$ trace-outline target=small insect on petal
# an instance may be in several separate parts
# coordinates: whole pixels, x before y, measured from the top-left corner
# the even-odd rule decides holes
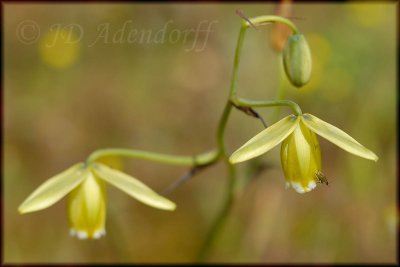
[[[324,184],[328,185],[328,181],[326,176],[320,171],[316,171],[315,175],[317,182],[323,184],[321,183],[326,183]]]

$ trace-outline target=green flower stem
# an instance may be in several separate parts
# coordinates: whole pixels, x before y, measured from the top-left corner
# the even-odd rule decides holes
[[[292,101],[288,100],[279,100],[263,101],[259,101],[249,100],[241,98],[234,98],[230,100],[235,104],[235,105],[245,107],[270,107],[285,106],[289,107],[294,111],[297,116],[301,116],[302,115],[302,111],[298,104]]]
[[[94,151],[88,158],[86,162],[89,164],[102,157],[109,156],[114,156],[129,157],[157,162],[162,163],[174,165],[189,166],[196,166],[207,165],[217,161],[219,154],[219,150],[214,150],[205,153],[192,156],[177,156],[157,153],[145,151],[128,149],[112,148],[107,149],[102,149]]]
[[[263,15],[265,16],[260,16],[252,18],[249,18],[249,21],[256,26],[261,25],[263,25],[269,23],[282,23],[290,27],[294,34],[300,33],[297,27],[289,20],[283,17],[271,15]],[[250,27],[251,26],[250,23],[247,22],[245,23],[246,27]]]
[[[215,241],[219,236],[227,218],[231,209],[232,205],[234,201],[235,193],[235,188],[237,179],[236,178],[236,168],[232,164],[227,164],[229,181],[228,180],[228,185],[226,191],[226,197],[222,207],[217,216],[208,233],[198,256],[198,261],[203,262],[206,258],[211,250],[212,246]]]
[[[220,120],[217,131],[217,139],[219,155],[223,158],[228,170],[228,183],[224,201],[223,206],[219,212],[209,231],[206,236],[205,240],[199,252],[197,259],[199,262],[203,262],[206,258],[210,251],[222,228],[232,206],[235,186],[237,178],[236,177],[236,167],[229,162],[229,156],[226,151],[224,141],[224,134],[227,122],[230,114],[232,110],[232,103],[228,100],[225,106],[224,111]],[[232,73],[236,73],[237,75],[237,70]],[[239,66],[235,64],[236,68]],[[234,79],[231,81],[234,82]]]
[[[232,109],[232,104],[228,101],[225,106],[224,111],[220,120],[217,131],[217,138],[218,150],[220,154],[228,163],[229,161],[229,156],[226,151],[224,141],[224,134],[226,126],[230,113]]]
[[[203,262],[209,253],[215,241],[218,237],[225,222],[233,203],[234,191],[237,179],[235,166],[229,163],[229,156],[226,151],[224,141],[224,134],[227,122],[233,106],[229,98],[235,97],[237,92],[237,87],[238,73],[241,53],[246,30],[247,30],[246,22],[244,20],[240,29],[236,47],[229,94],[228,100],[225,106],[224,111],[220,120],[217,131],[217,141],[219,150],[223,159],[224,159],[228,172],[228,182],[223,205],[211,227],[200,250],[198,257],[198,261]]]
[[[228,100],[225,106],[224,111],[220,120],[217,131],[217,141],[220,154],[224,160],[228,170],[228,183],[225,197],[223,205],[211,227],[207,235],[198,255],[198,261],[202,262],[205,260],[224,225],[226,219],[232,206],[235,186],[237,178],[235,166],[229,163],[229,156],[226,151],[224,141],[224,134],[227,122],[233,106],[230,99],[236,96],[237,88],[238,73],[241,53],[245,34],[247,27],[247,22],[243,21],[240,29],[236,47],[229,94]]]
[[[296,114],[301,115],[302,113],[300,108],[296,103],[287,100],[277,101],[263,101],[265,102],[251,101],[237,98],[237,85],[239,66],[244,39],[247,28],[250,26],[250,23],[243,19],[239,34],[236,47],[229,94],[229,98],[227,102],[217,130],[217,135],[218,149],[227,166],[229,175],[229,179],[224,203],[222,208],[218,214],[208,233],[198,256],[198,261],[204,261],[208,254],[213,244],[219,235],[234,201],[235,188],[237,181],[236,171],[234,165],[229,164],[229,156],[226,152],[224,141],[224,133],[229,116],[233,106],[232,103],[246,107],[260,107],[283,106],[289,106],[294,110]],[[266,23],[277,22],[284,23],[292,29],[294,33],[298,33],[298,30],[295,25],[286,19],[278,16],[259,16],[261,17],[249,18],[250,22],[255,25],[262,25]]]
[[[219,122],[217,133],[217,141],[220,153],[228,158],[228,154],[227,156],[224,144],[224,134],[226,126],[230,113],[232,109],[232,104],[229,99],[236,97],[237,89],[238,72],[239,68],[240,59],[245,33],[247,28],[246,23],[248,22],[243,21],[240,29],[237,43],[236,47],[231,81],[229,95],[228,100],[225,106],[224,111]]]
[[[236,47],[235,52],[234,63],[232,73],[231,83],[230,88],[229,97],[236,97],[237,89],[238,72],[242,48],[245,35],[247,28],[247,22],[243,21],[240,29]]]

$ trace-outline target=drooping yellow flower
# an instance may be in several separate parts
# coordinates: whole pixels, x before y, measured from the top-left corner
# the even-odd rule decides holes
[[[63,172],[49,179],[38,188],[20,205],[18,209],[20,213],[25,213],[32,212],[44,209],[52,205],[68,194],[68,217],[70,228],[70,233],[73,237],[75,235],[80,239],[97,239],[106,234],[105,228],[106,208],[106,195],[105,182],[114,186],[143,203],[156,208],[167,210],[173,210],[177,207],[173,202],[159,195],[140,181],[131,176],[98,162],[88,165],[80,163],[74,165]]]
[[[350,136],[341,130],[332,125],[325,122],[310,114],[304,114],[300,116],[290,115],[264,130],[251,139],[231,155],[230,162],[235,163],[245,161],[265,153],[277,145],[282,142],[281,151],[281,162],[287,184],[300,193],[308,192],[315,188],[318,182],[327,183],[326,179],[321,170],[321,154],[318,140],[315,133],[325,138],[350,153],[371,160],[377,161],[378,157],[374,153],[363,146]]]

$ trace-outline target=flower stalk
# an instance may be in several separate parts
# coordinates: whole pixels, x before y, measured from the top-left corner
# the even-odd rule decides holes
[[[108,148],[106,149],[100,149],[95,151],[90,155],[86,161],[87,164],[90,164],[103,157],[113,156],[134,158],[139,159],[145,160],[152,161],[165,164],[185,166],[198,166],[211,164],[217,160],[219,155],[219,151],[215,149],[209,152],[204,153],[192,156],[177,156],[146,151],[120,148]]]

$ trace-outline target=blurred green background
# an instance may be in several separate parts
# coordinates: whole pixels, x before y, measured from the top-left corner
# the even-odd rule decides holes
[[[234,13],[239,7],[249,17],[275,13],[276,5],[218,4],[141,5],[121,4],[8,4],[4,6],[4,55],[3,224],[3,259],[5,263],[142,262],[193,262],[211,224],[222,204],[227,180],[223,164],[212,166],[180,187],[169,196],[179,206],[175,212],[160,211],[141,204],[115,188],[108,187],[107,236],[97,241],[82,241],[69,237],[65,199],[44,211],[23,215],[18,214],[17,207],[35,188],[51,176],[84,159],[95,149],[109,147],[124,147],[175,154],[190,155],[207,151],[215,146],[215,130],[227,96],[240,18]],[[323,170],[329,180],[329,186],[320,186],[310,193],[300,194],[285,188],[278,147],[259,158],[271,166],[241,189],[221,237],[216,243],[208,260],[215,262],[256,262],[271,263],[303,262],[337,263],[394,262],[396,258],[396,146],[396,3],[368,4],[292,4],[292,19],[306,37],[312,50],[314,69],[310,84],[300,90],[283,81],[286,97],[299,103],[302,109],[344,130],[380,157],[377,163],[351,155],[319,137],[323,159]],[[239,95],[253,99],[274,99],[281,81],[279,55],[271,46],[272,27],[261,27],[258,31],[249,29],[245,40],[239,80]],[[160,192],[188,169],[137,160],[124,160],[124,170]],[[262,124],[235,110],[229,121],[226,137],[227,148],[232,152],[262,129]],[[165,38],[157,41],[153,39],[127,40],[129,31],[147,31],[154,35],[166,25]],[[273,121],[271,109],[258,109],[270,125]],[[247,162],[239,165],[241,184],[246,178]],[[290,110],[283,109],[277,118],[289,114]],[[202,30],[196,38],[196,29]]]

